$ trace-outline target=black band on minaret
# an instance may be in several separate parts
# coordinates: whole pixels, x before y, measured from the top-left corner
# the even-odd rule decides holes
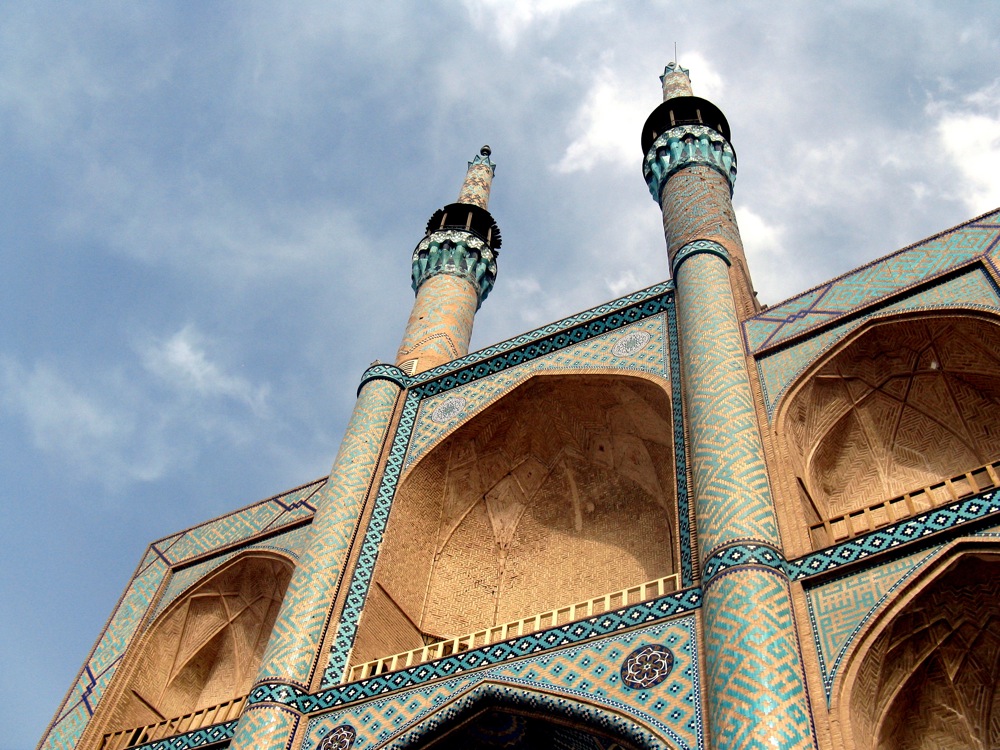
[[[429,220],[425,231],[428,236],[437,231],[446,230],[460,230],[468,231],[482,240],[498,255],[498,250],[502,244],[502,240],[499,228],[489,211],[473,204],[465,203],[452,203],[436,211]]]
[[[711,128],[731,143],[731,135],[728,122],[720,109],[708,100],[693,96],[683,96],[669,99],[657,107],[648,117],[643,127],[641,136],[642,154],[646,155],[656,139],[665,132],[680,125],[701,125]]]

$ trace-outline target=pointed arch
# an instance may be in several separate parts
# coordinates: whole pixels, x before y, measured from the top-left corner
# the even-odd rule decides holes
[[[397,491],[351,660],[355,664],[419,647],[436,639],[449,639],[668,576],[679,569],[672,424],[669,395],[659,383],[641,377],[601,374],[536,374],[482,410],[439,443],[410,470]]]
[[[151,724],[227,702],[246,694],[255,676],[295,564],[287,556],[275,552],[254,550],[234,558],[191,586],[165,609],[149,626],[123,673],[125,679],[107,725],[111,731]]]
[[[941,749],[975,747],[996,747],[1000,741],[1000,540],[969,538],[948,545],[926,569],[885,603],[881,611],[859,635],[845,658],[845,667],[831,689],[831,714],[840,718],[847,750]]]
[[[1000,459],[1000,321],[996,316],[958,311],[953,313],[911,314],[875,319],[862,326],[806,370],[779,406],[776,427],[782,452],[788,458],[800,507],[792,516],[805,519],[812,530],[812,547],[822,547],[866,529],[854,528],[858,519],[878,527],[896,520],[907,505],[901,501],[890,509],[881,505]],[[949,500],[943,493],[941,498],[925,497],[928,506],[909,509],[919,511]]]
[[[679,739],[664,737],[634,717],[559,694],[498,681],[485,681],[459,695],[383,746],[388,750],[446,750],[463,747],[460,743],[472,737],[482,741],[492,735],[511,750],[527,750],[534,745],[526,744],[531,732],[542,734],[563,731],[567,739],[574,736],[592,740],[594,750],[656,750],[681,748],[685,745]],[[514,721],[503,721],[507,717],[513,717]]]

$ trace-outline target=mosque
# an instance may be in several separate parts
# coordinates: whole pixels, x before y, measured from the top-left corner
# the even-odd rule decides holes
[[[394,365],[375,363],[360,377],[356,406],[329,475],[151,543],[38,748],[93,750],[219,748],[281,750],[552,748],[559,750],[1000,748],[1000,210],[868,263],[768,309],[757,301],[730,200],[738,167],[727,120],[717,106],[693,94],[688,71],[672,62],[662,75],[663,98],[642,127],[643,174],[662,215],[671,279],[470,354],[468,348],[475,314],[497,281],[501,233],[487,207],[495,168],[487,146],[470,163],[457,200],[434,212],[411,258],[415,303]]]

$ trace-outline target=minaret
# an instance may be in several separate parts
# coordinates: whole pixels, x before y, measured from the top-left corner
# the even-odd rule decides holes
[[[672,62],[662,75],[664,102],[649,117],[643,129],[644,173],[652,195],[661,207],[677,302],[682,376],[702,575],[707,704],[712,748],[808,748],[816,746],[793,616],[792,604],[738,320],[755,309],[731,198],[737,169],[727,121],[717,106],[693,95],[688,71]]]
[[[294,571],[251,691],[253,698],[239,722],[232,745],[235,750],[289,747],[302,716],[271,696],[317,690],[326,660],[322,645],[329,626],[338,615],[336,599],[359,521],[376,488],[381,455],[390,429],[401,408],[406,377],[467,354],[475,312],[492,287],[496,277],[496,251],[501,242],[499,230],[486,208],[495,167],[487,145],[468,166],[468,171],[457,202],[435,212],[412,257],[413,283],[417,296],[397,359],[399,367],[375,363],[363,374],[355,407],[327,482],[316,502],[317,508],[310,529],[309,542]]]
[[[416,298],[396,360],[396,365],[409,375],[422,372],[467,354],[476,312],[491,290],[496,279],[498,250],[501,244],[500,232],[487,207],[496,165],[490,160],[490,146],[483,146],[479,154],[468,165],[468,170],[457,200],[434,213],[428,223],[424,239],[417,245],[412,257],[412,284]]]

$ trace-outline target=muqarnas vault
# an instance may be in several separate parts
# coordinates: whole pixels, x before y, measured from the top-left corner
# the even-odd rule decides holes
[[[671,63],[662,77],[664,99],[642,128],[643,172],[661,210],[672,279],[469,355],[473,317],[496,281],[501,234],[487,207],[495,166],[487,147],[471,162],[457,201],[435,212],[411,259],[415,303],[394,365],[375,364],[362,375],[354,411],[330,475],[152,544],[38,747],[166,750],[205,747],[329,750],[381,748],[558,748],[562,750],[754,748],[959,748],[1000,746],[1000,575],[1000,296],[997,265],[1000,211],[986,215],[872,262],[766,310],[757,303],[730,201],[737,167],[728,123],[716,105],[693,95],[687,70]]]

